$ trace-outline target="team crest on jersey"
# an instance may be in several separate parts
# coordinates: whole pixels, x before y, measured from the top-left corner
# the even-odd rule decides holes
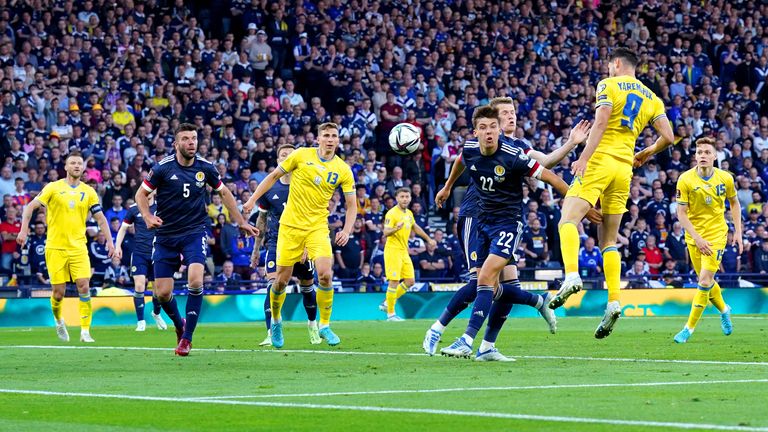
[[[75,205],[75,201],[71,200],[73,201],[69,201],[69,207],[72,209],[74,209]]]
[[[199,171],[195,174],[196,184],[196,186],[200,188],[202,188],[204,185],[205,176],[203,172]]]
[[[470,255],[471,255],[471,259],[474,261],[478,260],[477,259],[477,254],[474,250]]]
[[[711,196],[707,196],[705,199],[705,203],[708,205],[712,205],[712,201],[713,201]]]
[[[131,268],[131,272],[134,273],[137,271],[137,267],[136,266],[132,266]]]
[[[503,176],[505,173],[505,168],[503,167],[504,166],[498,165],[494,168],[494,172],[496,176]]]
[[[322,178],[319,176],[315,176],[314,181],[313,181],[315,185],[319,186],[322,182]]]

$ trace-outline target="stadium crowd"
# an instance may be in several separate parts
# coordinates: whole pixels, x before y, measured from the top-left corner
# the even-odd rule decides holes
[[[593,118],[595,86],[608,73],[605,61],[611,47],[626,46],[640,54],[639,78],[664,101],[676,133],[677,143],[635,174],[619,244],[628,277],[644,279],[657,274],[673,286],[689,275],[683,233],[675,215],[675,181],[692,163],[692,144],[699,136],[715,136],[720,167],[736,175],[739,199],[745,211],[745,252],[741,257],[731,241],[722,258],[724,272],[768,273],[768,233],[766,229],[768,182],[768,4],[751,1],[680,2],[674,1],[551,1],[415,0],[407,2],[365,0],[168,2],[160,0],[76,1],[0,0],[0,171],[2,271],[25,281],[45,283],[45,218],[38,214],[28,248],[16,248],[21,210],[46,183],[63,177],[63,157],[74,148],[86,157],[85,181],[99,192],[112,233],[100,233],[94,222],[88,232],[94,274],[108,283],[129,284],[129,252],[121,261],[107,258],[104,235],[115,235],[140,183],[153,164],[172,152],[173,130],[182,121],[199,125],[199,154],[215,164],[226,185],[242,204],[276,164],[275,148],[284,143],[308,147],[316,142],[316,125],[329,120],[341,125],[341,154],[356,175],[359,216],[351,242],[334,250],[338,278],[356,279],[370,287],[384,286],[382,217],[394,204],[394,190],[405,185],[413,188],[412,210],[420,226],[433,234],[438,246],[429,247],[415,235],[409,249],[420,279],[456,280],[467,268],[455,234],[460,188],[449,208],[433,214],[433,195],[443,183],[470,132],[473,109],[500,95],[517,101],[517,136],[545,154],[562,145],[576,121]],[[263,261],[257,271],[250,264],[255,240],[242,236],[216,194],[208,207],[211,223],[208,275],[222,289],[242,286],[240,280],[263,280]],[[519,264],[523,268],[560,267],[557,231],[559,196],[531,182],[526,190],[528,211]],[[409,122],[423,129],[423,149],[405,158],[389,151],[387,133],[398,122]],[[600,276],[601,264],[594,226],[585,221],[579,228],[583,240],[579,263],[585,276]],[[338,193],[329,204],[331,232],[343,225],[343,201]],[[569,183],[571,158],[565,158],[555,170]],[[638,142],[638,149],[653,143],[654,133],[647,129]],[[440,226],[430,227],[430,215],[441,216]],[[131,235],[122,249],[130,251]]]

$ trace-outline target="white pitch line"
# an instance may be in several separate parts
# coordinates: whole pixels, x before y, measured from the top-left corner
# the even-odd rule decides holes
[[[223,400],[208,400],[167,397],[140,396],[117,394],[108,394],[73,392],[62,392],[14,389],[0,389],[0,393],[15,394],[93,398],[167,402],[180,402],[242,406],[253,406],[269,408],[297,408],[397,413],[490,418],[567,423],[600,424],[667,428],[729,431],[768,432],[768,427],[756,427],[714,424],[648,421],[576,417],[535,415],[478,411],[480,412],[439,409],[340,405],[328,404],[291,403]]]
[[[371,395],[406,394],[441,393],[448,392],[498,391],[523,390],[577,389],[586,388],[620,388],[664,386],[704,385],[719,384],[756,383],[768,383],[768,379],[743,379],[741,380],[719,380],[697,381],[656,382],[626,383],[606,383],[584,384],[545,385],[529,386],[507,386],[485,387],[449,388],[435,389],[413,389],[366,391],[313,393],[283,394],[243,395],[200,397],[190,399],[197,400],[275,398],[314,397],[347,396]]]
[[[768,366],[768,362],[697,360],[662,359],[626,358],[614,358],[567,356],[512,355],[510,357],[522,359],[551,360],[577,360],[582,361],[656,363],[689,364],[750,366]],[[194,348],[192,352],[219,353],[262,353],[283,354],[288,353],[301,354],[377,356],[409,356],[427,358],[426,354],[409,352],[377,352],[353,351],[289,349],[230,349],[208,348]],[[107,350],[130,351],[173,351],[169,348],[151,347],[88,346],[76,345],[0,345],[0,349],[50,349],[73,350]]]

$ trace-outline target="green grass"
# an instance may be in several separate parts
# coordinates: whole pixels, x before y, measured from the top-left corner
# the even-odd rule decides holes
[[[510,318],[497,346],[507,355],[518,356],[516,363],[494,364],[419,355],[423,335],[430,321],[335,323],[333,327],[343,340],[339,347],[310,346],[303,323],[288,323],[284,351],[255,348],[265,335],[263,325],[199,325],[189,358],[173,357],[174,333],[148,329],[146,333],[134,333],[132,328],[96,327],[92,333],[97,342],[87,349],[9,348],[15,345],[52,346],[84,346],[80,342],[59,343],[52,328],[0,328],[0,389],[85,393],[81,396],[0,393],[0,431],[73,431],[348,430],[352,431],[463,430],[481,426],[483,430],[566,431],[631,431],[682,430],[671,424],[616,424],[620,421],[690,424],[689,429],[706,429],[705,425],[741,426],[730,430],[768,430],[768,359],[766,345],[768,322],[764,317],[735,318],[735,334],[724,338],[715,319],[705,318],[688,344],[676,345],[671,340],[685,318],[621,318],[613,335],[599,342],[592,337],[598,318],[562,318],[557,336],[548,334],[541,320]],[[457,389],[445,392],[415,393],[320,395],[316,393],[421,390]],[[466,321],[456,321],[444,336],[443,346],[461,333]],[[473,390],[478,387],[546,386],[554,388]],[[383,353],[366,355],[290,351],[305,350]],[[164,350],[92,349],[100,347],[156,347]],[[717,363],[651,362],[642,360],[713,361]],[[233,405],[203,398],[230,396]],[[513,414],[512,418],[483,417],[484,413]],[[712,383],[725,380],[760,380],[764,382]],[[622,386],[631,383],[663,383],[655,386]],[[603,361],[598,358],[621,358],[639,361]],[[379,406],[402,411],[369,411]],[[583,386],[607,383],[620,385],[615,387]],[[685,385],[664,384],[675,382],[704,382]],[[333,405],[337,408],[319,408],[310,404]],[[77,328],[70,328],[70,336],[77,337]],[[128,396],[147,396],[147,401]],[[577,384],[585,387],[556,387]]]

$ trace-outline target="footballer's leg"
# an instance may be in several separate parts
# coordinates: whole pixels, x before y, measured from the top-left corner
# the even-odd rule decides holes
[[[182,337],[184,330],[184,320],[180,313],[177,302],[173,294],[174,279],[173,278],[174,273],[179,269],[181,263],[179,253],[172,248],[172,244],[166,244],[167,239],[156,236],[153,246],[153,253],[152,258],[154,275],[155,279],[154,284],[154,292],[162,309],[174,324],[178,344]]]
[[[569,195],[565,198],[560,221],[558,226],[560,237],[561,254],[563,259],[565,270],[565,278],[560,289],[550,303],[549,308],[555,309],[563,305],[569,296],[583,289],[583,284],[579,275],[578,259],[578,255],[580,247],[580,239],[577,226],[581,221],[591,207],[591,203],[584,199],[576,196],[570,196],[570,190]]]
[[[69,336],[65,322],[61,316],[62,304],[66,289],[66,283],[61,283],[52,285],[52,294],[50,299],[52,312],[54,317],[57,335],[59,339],[65,342],[69,342]]]
[[[500,287],[506,293],[504,297],[509,296],[513,304],[524,304],[537,309],[540,315],[546,321],[551,334],[555,334],[557,330],[557,320],[554,311],[548,307],[553,295],[549,292],[539,295],[522,289],[518,277],[517,266],[513,264],[506,266],[503,270],[500,278],[501,282]],[[513,259],[517,263],[517,256]]]
[[[46,263],[48,264],[50,280],[52,288],[52,294],[50,300],[51,308],[55,323],[57,335],[59,339],[65,342],[69,342],[69,337],[65,322],[62,317],[62,304],[66,289],[66,283],[70,278],[66,260],[65,252],[56,250],[45,249],[45,255]]]
[[[616,322],[621,314],[620,297],[621,258],[616,245],[617,237],[623,214],[609,214],[603,213],[603,223],[598,226],[598,235],[600,247],[602,252],[604,271],[608,293],[608,301],[604,315],[594,334],[596,338],[601,339],[610,335]]]
[[[71,278],[75,281],[79,296],[79,306],[81,330],[81,335],[80,340],[83,342],[92,343],[94,341],[90,334],[90,330],[92,319],[92,307],[89,282],[92,271],[91,269],[89,256],[87,251],[84,250],[79,253],[73,254],[69,257],[69,267]]]
[[[133,278],[134,280],[134,291],[133,298],[134,306],[137,318],[137,325],[135,331],[142,332],[146,330],[146,322],[144,318],[145,306],[145,297],[146,277],[142,274],[134,274]]]
[[[319,284],[316,298],[320,316],[319,325],[319,333],[321,338],[326,340],[329,345],[334,346],[340,344],[340,338],[330,329],[330,319],[332,310],[334,290],[332,284],[332,269],[333,261],[331,257],[319,257],[315,259],[315,263]]]
[[[267,331],[267,336],[258,346],[272,346],[271,335],[272,318],[271,299],[271,293],[276,277],[277,266],[276,265],[276,247],[268,247],[265,257],[265,270],[267,282],[265,299],[264,304],[265,324]]]
[[[281,311],[286,297],[286,287],[289,282],[292,275],[293,265],[287,266],[278,265],[277,268],[275,280],[269,293],[270,299],[270,307],[272,316],[271,335],[271,344],[276,348],[282,348],[284,341],[282,319]]]
[[[319,335],[319,328],[317,322],[317,310],[316,287],[314,279],[314,263],[310,260],[305,261],[294,266],[294,273],[299,279],[300,290],[302,297],[302,301],[307,317],[307,325],[311,345],[321,344],[321,339]]]
[[[200,317],[203,300],[203,283],[205,267],[203,258],[202,262],[189,262],[187,269],[188,276],[187,291],[188,294],[185,311],[185,321],[183,334],[176,349],[176,354],[183,356],[187,356],[191,349],[191,344],[196,326]]]

